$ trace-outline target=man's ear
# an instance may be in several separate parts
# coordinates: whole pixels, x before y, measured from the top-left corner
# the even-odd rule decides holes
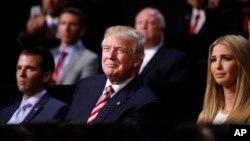
[[[48,71],[44,73],[43,76],[43,82],[46,83],[50,82],[52,76],[52,72],[50,71]]]
[[[138,58],[134,65],[136,67],[140,67],[143,61],[142,59]]]

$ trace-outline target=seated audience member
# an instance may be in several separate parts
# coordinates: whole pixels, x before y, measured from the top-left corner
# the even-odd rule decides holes
[[[142,63],[144,54],[143,49],[145,42],[143,35],[131,27],[125,26],[112,26],[106,30],[102,44],[102,68],[105,73],[99,75],[83,79],[77,84],[74,97],[67,119],[73,122],[77,122],[84,123],[89,125],[93,124],[116,123],[140,124],[151,120],[155,122],[154,117],[161,115],[157,113],[159,104],[159,100],[140,76],[138,72]]]
[[[177,35],[177,40],[175,40],[181,42],[176,44],[181,44],[180,48],[190,53],[194,53],[194,55],[201,55],[199,59],[203,59],[207,57],[207,45],[209,45],[211,41],[212,42],[215,37],[213,37],[215,32],[215,17],[216,19],[214,12],[207,8],[208,0],[186,0],[186,4],[187,4],[184,10],[184,12],[180,13],[181,14],[175,18],[177,18],[176,25],[176,29],[177,33],[183,35],[183,40],[181,37],[182,41]],[[195,54],[197,53],[203,53],[201,54]],[[196,51],[198,52],[193,52]]]
[[[173,42],[174,47],[176,47],[181,50],[189,54],[190,57],[192,58],[195,65],[193,66],[195,67],[194,71],[198,76],[198,80],[205,80],[206,78],[207,59],[208,49],[209,45],[218,37],[217,34],[218,34],[216,28],[218,23],[216,23],[215,19],[217,19],[215,13],[215,12],[210,9],[207,8],[208,0],[186,0],[186,7],[184,7],[183,12],[182,12],[176,16],[175,28],[177,35],[173,37],[174,39],[170,42]],[[195,70],[199,70],[200,71],[195,71]]]
[[[146,39],[146,43],[144,47],[144,51],[145,55],[143,62],[140,69],[140,75],[147,81],[177,81],[190,80],[192,76],[190,75],[191,63],[187,55],[173,48],[169,47],[164,44],[165,20],[162,14],[159,10],[151,7],[146,7],[140,11],[137,15],[135,19],[135,29],[142,33]]]
[[[41,0],[41,6],[35,5],[37,6],[32,6],[30,10],[30,16],[26,24],[26,26],[25,30],[20,32],[17,39],[19,44],[22,48],[28,46],[43,46],[47,48],[51,48],[58,45],[59,43],[59,37],[57,37],[57,32],[56,32],[58,20],[59,15],[62,9],[68,4],[69,0]]]
[[[53,84],[62,85],[73,85],[77,83],[81,79],[93,75],[98,74],[99,70],[100,59],[98,55],[89,49],[83,44],[80,37],[84,34],[86,29],[85,24],[86,20],[84,15],[78,8],[66,7],[62,12],[59,18],[58,27],[58,33],[60,37],[61,41],[60,46],[56,48],[50,49],[55,59],[56,65],[55,70],[53,74],[52,81]]]
[[[57,123],[63,121],[68,111],[68,105],[58,100],[51,97],[47,92],[46,87],[50,81],[54,67],[54,62],[52,54],[47,50],[43,47],[31,47],[23,50],[20,55],[16,68],[16,73],[17,85],[19,90],[23,95],[21,100],[11,106],[7,106],[0,111],[0,124],[28,124],[33,123],[31,124],[38,123]]]
[[[243,37],[239,35],[226,35],[215,40],[210,47],[209,52],[207,82],[205,96],[203,105],[203,109],[199,116],[197,123],[202,124],[239,124],[250,123],[250,64],[250,44],[248,40]]]

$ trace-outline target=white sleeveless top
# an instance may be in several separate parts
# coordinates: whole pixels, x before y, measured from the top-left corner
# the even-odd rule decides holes
[[[213,121],[213,124],[223,124],[227,118],[228,116],[228,114],[224,114],[220,111],[222,110],[220,110],[215,117]]]

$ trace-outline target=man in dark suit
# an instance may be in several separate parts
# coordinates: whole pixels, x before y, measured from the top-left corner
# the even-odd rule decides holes
[[[46,49],[42,47],[30,47],[32,48],[27,48],[22,51],[19,57],[16,69],[16,74],[17,84],[19,91],[23,93],[22,100],[1,110],[0,115],[0,124],[14,124],[47,123],[57,123],[63,121],[68,111],[68,105],[60,101],[49,96],[48,92],[45,88],[50,81],[54,67],[54,62],[52,54]]]
[[[164,45],[165,20],[163,15],[157,8],[147,7],[140,10],[135,19],[135,29],[142,33],[146,39],[146,43],[144,47],[145,56],[142,65],[140,69],[140,73],[144,78],[147,82],[154,81],[177,81],[190,80],[191,78],[190,72],[191,63],[187,55],[173,48]]]
[[[93,124],[108,123],[128,123],[130,124],[135,123],[156,122],[156,117],[161,115],[158,112],[160,102],[156,96],[144,82],[141,77],[137,74],[140,68],[144,55],[143,48],[145,41],[143,35],[131,27],[125,26],[113,26],[106,30],[102,44],[102,68],[105,75],[99,75],[83,79],[77,84],[74,97],[67,119],[73,122],[85,123],[89,125]]]
[[[176,36],[175,42],[177,47],[183,51],[187,53],[192,57],[194,64],[194,72],[197,79],[198,80],[206,80],[206,74],[208,50],[209,45],[217,38],[219,30],[217,30],[217,27],[219,23],[215,21],[218,20],[218,19],[215,13],[215,12],[210,9],[207,8],[208,0],[186,0],[186,6],[183,11],[179,16],[175,16],[178,18],[176,24],[176,28],[178,36]]]

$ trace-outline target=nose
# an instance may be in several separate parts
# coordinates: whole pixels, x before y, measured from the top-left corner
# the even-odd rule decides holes
[[[25,70],[23,69],[19,69],[17,72],[18,76],[23,77],[27,76],[26,75]]]
[[[217,60],[216,63],[216,68],[218,69],[222,69],[222,64],[221,60]]]
[[[141,29],[146,29],[147,27],[147,23],[145,22],[143,22],[141,26],[143,28]]]
[[[147,22],[139,22],[135,24],[136,29],[138,30],[142,29],[146,29],[147,25]]]
[[[108,58],[110,59],[114,59],[116,54],[116,52],[114,48],[111,48],[108,53]]]

